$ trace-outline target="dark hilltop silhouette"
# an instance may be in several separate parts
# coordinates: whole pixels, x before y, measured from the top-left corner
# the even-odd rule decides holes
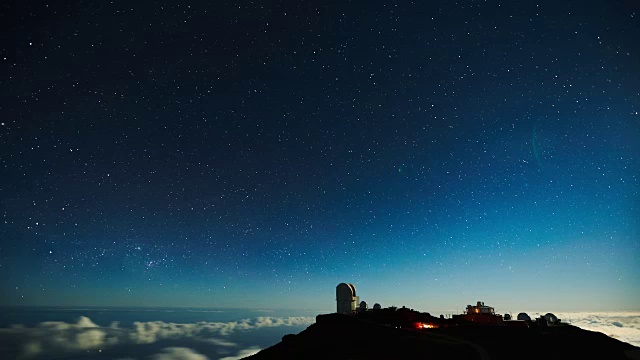
[[[383,308],[377,303],[371,310],[364,301],[355,306],[359,300],[355,292],[355,285],[342,283],[336,288],[337,312],[333,314],[318,315],[315,323],[297,335],[290,334],[283,337],[281,342],[260,352],[248,359],[367,359],[380,358],[435,359],[640,359],[640,348],[609,337],[602,333],[584,330],[565,323],[550,313],[533,320],[525,313],[521,313],[513,321],[508,314],[504,316],[496,314],[493,308],[479,301],[474,305],[468,305],[464,313],[446,318],[441,315],[437,317],[404,307],[400,308],[393,307]]]

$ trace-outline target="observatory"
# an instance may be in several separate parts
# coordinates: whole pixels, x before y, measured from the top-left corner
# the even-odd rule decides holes
[[[381,310],[381,305],[379,303],[375,303],[373,306],[373,310]]]
[[[337,313],[342,314],[350,314],[356,311],[356,305],[359,299],[356,295],[356,290],[354,284],[340,283],[336,288]]]
[[[543,316],[543,317],[547,324],[548,325],[556,325],[560,324],[560,319],[559,319],[552,313],[548,313]]]
[[[484,314],[495,315],[495,312],[493,307],[487,306],[483,303],[485,302],[478,301],[476,306],[468,305],[467,306],[466,310],[467,314]]]
[[[526,321],[531,321],[531,320],[530,316],[526,313],[522,312],[517,315],[517,320]]]
[[[476,323],[491,324],[502,323],[504,318],[500,315],[495,314],[494,308],[486,305],[482,301],[478,301],[475,306],[471,305],[467,305],[466,309],[464,314],[458,315],[453,315],[453,319],[459,319]]]

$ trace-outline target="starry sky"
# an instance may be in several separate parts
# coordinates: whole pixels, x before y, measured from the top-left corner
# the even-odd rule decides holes
[[[237,307],[334,309],[336,284],[354,282],[363,301],[421,309],[459,309],[480,299],[499,309],[640,310],[640,7],[636,1],[542,1],[316,2],[104,1],[100,0],[4,3],[0,81],[0,305]]]

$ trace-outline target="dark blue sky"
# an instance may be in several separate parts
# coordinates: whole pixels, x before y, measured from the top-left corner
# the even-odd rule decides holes
[[[18,4],[10,31],[3,32],[0,125],[0,211],[0,305],[96,305],[333,308],[335,284],[344,281],[355,283],[363,300],[427,310],[460,308],[479,299],[504,309],[612,310],[638,309],[640,294],[640,113],[640,9],[634,1],[596,1],[373,3],[315,3],[121,2],[86,1]]]

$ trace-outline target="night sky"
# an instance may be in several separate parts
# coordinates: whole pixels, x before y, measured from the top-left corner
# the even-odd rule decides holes
[[[362,300],[419,309],[459,309],[480,299],[499,309],[612,310],[640,308],[640,5],[630,0],[618,1],[301,2],[135,1],[27,1],[1,4],[2,37],[0,88],[0,305],[170,306],[335,309],[335,286],[342,281],[354,283]]]

